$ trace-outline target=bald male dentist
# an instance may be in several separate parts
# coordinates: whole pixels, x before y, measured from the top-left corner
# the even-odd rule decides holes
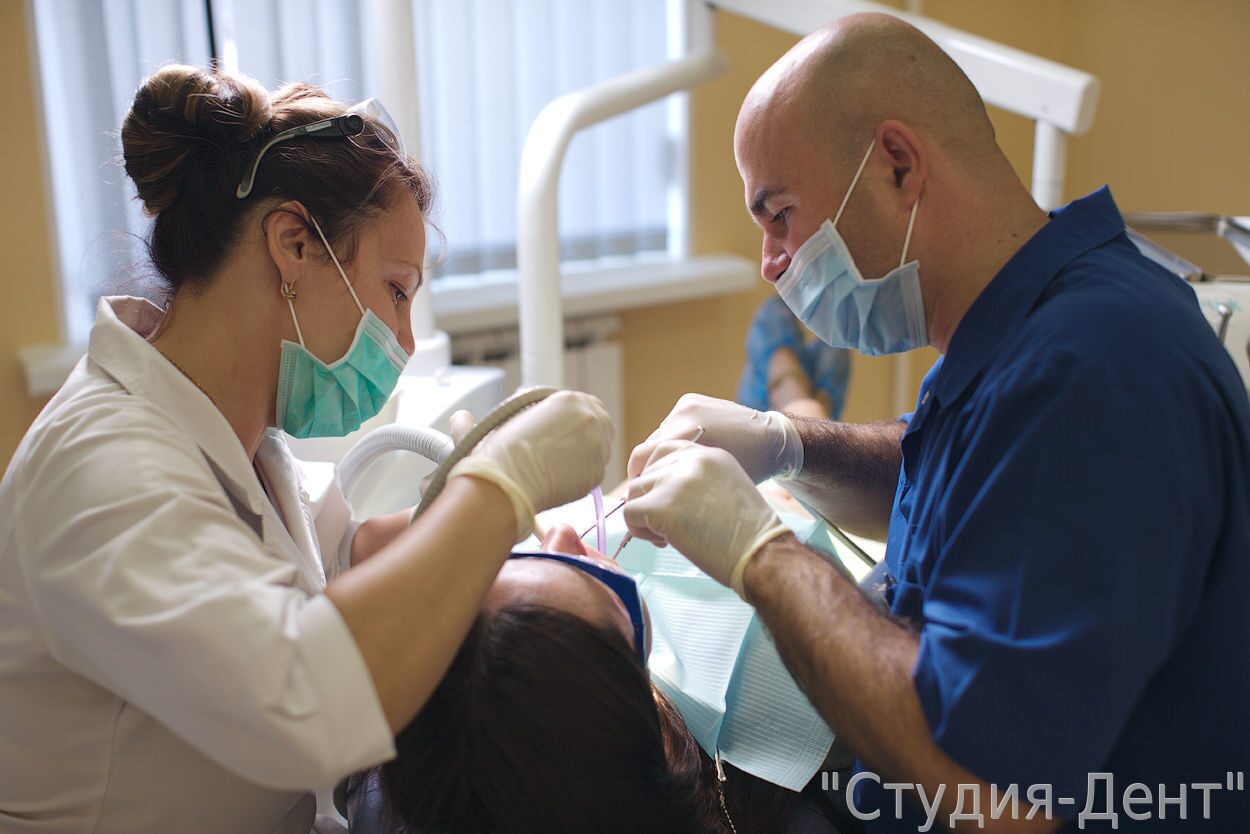
[[[755,606],[810,700],[859,758],[846,801],[869,832],[955,831],[1250,831],[1243,775],[1250,770],[1250,605],[1250,408],[1233,364],[1208,327],[1188,287],[1138,254],[1106,187],[1049,215],[1036,206],[998,146],[981,98],[955,64],[921,32],[891,16],[861,15],[842,19],[802,40],[757,81],[742,106],[733,140],[749,211],[763,231],[762,275],[815,334],[833,346],[879,355],[931,345],[943,354],[922,384],[915,412],[899,420],[860,426],[763,412],[688,394],[631,457],[626,521],[636,536],[669,543]],[[887,539],[888,615],[783,527],[754,486],[772,476],[828,519],[852,531]]]

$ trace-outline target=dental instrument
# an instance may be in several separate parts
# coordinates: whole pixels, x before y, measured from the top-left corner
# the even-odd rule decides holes
[[[600,487],[595,487],[592,491],[592,495],[596,516],[597,544],[597,548],[601,554],[606,548],[606,533],[605,518],[602,491]]]
[[[612,556],[612,560],[616,561],[622,551],[633,538],[632,532],[626,532]],[[696,426],[696,432],[689,442],[696,443],[701,439],[705,432],[704,426]],[[624,506],[624,500],[620,506]]]
[[[602,518],[604,522],[624,506],[626,502],[624,498],[610,510],[602,514]],[[600,524],[598,516],[595,523],[580,533],[579,539],[583,539],[593,531],[599,528]],[[598,548],[601,553],[605,553],[606,541]],[[605,529],[605,537],[606,535],[606,526]]]
[[[842,530],[836,525],[826,520],[826,524],[832,534],[870,568],[875,568],[879,563],[870,556],[858,545]]]

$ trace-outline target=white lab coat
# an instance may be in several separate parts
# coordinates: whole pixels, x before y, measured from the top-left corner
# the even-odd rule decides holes
[[[320,592],[343,567],[335,532],[322,530],[328,563],[322,563],[314,522],[292,457],[278,431],[267,434],[256,457],[272,501],[230,426],[207,397],[143,339],[162,314],[146,300],[118,298],[102,300],[87,356],[36,420],[0,484],[0,832],[247,834],[251,832],[308,832],[314,825],[313,791],[329,789],[341,777],[394,756],[393,739],[360,652],[334,605]],[[344,533],[342,510],[330,526]]]

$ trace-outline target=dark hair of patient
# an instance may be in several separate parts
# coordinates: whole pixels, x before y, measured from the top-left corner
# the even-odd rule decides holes
[[[614,834],[729,834],[717,792],[715,767],[687,730],[678,712],[652,685],[624,636],[613,630],[597,627],[574,615],[543,606],[516,605],[477,618],[445,677],[421,712],[397,738],[398,758],[382,767],[380,780],[392,830],[436,834],[531,834]],[[727,766],[726,801],[738,834],[783,830],[798,796]]]

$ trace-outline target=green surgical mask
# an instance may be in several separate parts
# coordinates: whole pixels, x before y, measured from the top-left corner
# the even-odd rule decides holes
[[[394,333],[372,311],[364,308],[315,218],[310,218],[362,316],[351,345],[343,357],[330,364],[323,363],[306,348],[292,301],[294,295],[285,284],[284,289],[300,344],[282,340],[276,406],[277,427],[297,438],[346,436],[379,412],[393,391],[410,356],[400,345]]]

